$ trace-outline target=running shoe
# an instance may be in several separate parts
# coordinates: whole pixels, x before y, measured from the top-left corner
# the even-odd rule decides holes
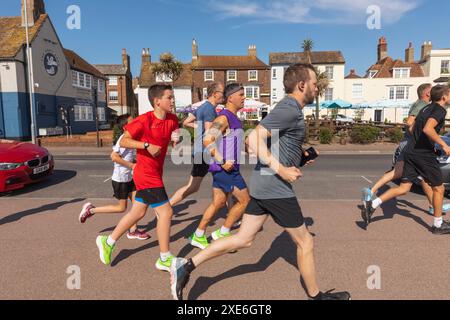
[[[313,300],[351,300],[351,296],[349,292],[332,292],[336,289],[332,289],[324,293],[322,292],[321,292],[315,297],[311,299]]]
[[[372,200],[368,200],[370,201],[363,201],[363,206],[361,210],[361,215],[363,220],[366,224],[366,227],[368,227],[371,221],[372,216],[375,211],[372,206]]]
[[[86,203],[83,207],[79,216],[79,222],[83,224],[85,223],[87,219],[93,216],[94,214],[91,213],[91,209],[92,209],[96,208],[90,203]]]
[[[156,268],[161,271],[165,271],[170,272],[170,271],[173,261],[175,258],[174,256],[170,256],[165,262],[161,260],[161,258],[158,259],[155,265]]]
[[[211,238],[215,241],[221,238],[223,238],[231,236],[231,234],[232,233],[228,232],[224,234],[222,234],[220,229],[219,229],[215,231],[214,231],[211,236],[213,237]]]
[[[127,234],[127,238],[131,240],[137,240],[144,241],[150,239],[151,237],[149,234],[143,231],[137,230],[133,231],[135,232],[128,232]]]
[[[209,243],[206,236],[198,237],[194,234],[189,237],[189,243],[193,246],[194,246],[203,250],[209,246]]]
[[[450,203],[446,203],[448,204],[443,204],[442,211],[443,215],[446,215],[447,212],[450,211]],[[429,209],[429,215],[434,216],[434,209],[435,208],[431,207]]]
[[[185,266],[188,261],[182,258],[175,258],[173,262],[170,270],[171,276],[171,291],[172,295],[175,300],[183,300],[183,291],[187,284],[190,278],[190,273],[186,270]]]
[[[365,202],[363,201],[368,201],[372,200],[373,196],[371,189],[372,188],[364,188],[362,191],[362,201]]]
[[[434,226],[432,228],[432,233],[435,235],[439,235],[450,234],[450,222],[444,220],[440,228],[438,228]]]
[[[97,248],[98,246],[100,259],[104,265],[111,265],[111,256],[114,249],[114,245],[112,247],[107,244],[107,240],[108,236],[98,236],[96,240]]]

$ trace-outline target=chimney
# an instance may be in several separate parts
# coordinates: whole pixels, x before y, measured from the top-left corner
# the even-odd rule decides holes
[[[122,63],[124,67],[128,70],[130,67],[130,56],[128,55],[127,54],[125,47],[123,50],[122,48]]]
[[[430,41],[426,42],[425,41],[423,45],[422,46],[421,59],[422,61],[427,59],[427,57],[431,54],[432,46],[432,42]]]
[[[414,49],[412,44],[410,41],[409,46],[405,51],[405,62],[408,63],[414,63]]]
[[[381,37],[379,40],[378,47],[378,61],[380,61],[387,57],[388,57],[388,49],[387,42],[385,37]]]
[[[248,55],[251,56],[256,57],[257,55],[257,49],[256,45],[250,45],[248,49]]]
[[[192,60],[197,60],[198,58],[198,47],[197,43],[195,39],[193,39],[192,44]]]
[[[350,75],[352,76],[356,75],[356,70],[355,69],[351,69],[350,71]]]
[[[41,14],[46,14],[44,2],[43,0],[27,0],[27,6],[26,6],[28,27],[32,27],[39,18]],[[24,27],[26,26],[25,5],[25,0],[21,0],[22,2],[21,8],[22,26]]]
[[[144,48],[142,52],[142,64],[146,63],[150,63],[151,61],[150,49],[148,48]]]

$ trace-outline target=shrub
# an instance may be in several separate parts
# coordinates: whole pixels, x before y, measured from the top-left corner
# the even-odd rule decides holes
[[[330,144],[332,141],[333,137],[333,133],[331,129],[327,128],[321,128],[319,132],[319,140],[321,144]]]
[[[387,136],[390,140],[392,142],[397,144],[398,143],[402,140],[404,136],[403,132],[401,128],[395,127],[396,128],[391,128],[386,130],[385,132],[386,138]]]
[[[363,144],[367,144],[374,143],[378,138],[380,134],[380,129],[376,127],[372,126],[357,126],[352,129],[351,136],[352,143]]]

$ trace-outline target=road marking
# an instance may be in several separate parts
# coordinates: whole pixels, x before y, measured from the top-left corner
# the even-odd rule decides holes
[[[111,178],[111,176],[109,175],[89,175],[89,177],[96,178]]]
[[[104,180],[104,183],[108,182],[109,180],[113,180],[112,179],[110,176],[108,179]]]
[[[368,182],[368,183],[373,184],[373,182],[365,177],[366,176],[361,176],[362,178]]]

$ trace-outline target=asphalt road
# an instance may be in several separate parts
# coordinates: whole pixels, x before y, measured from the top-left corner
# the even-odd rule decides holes
[[[83,226],[76,221],[82,204],[89,200],[98,205],[112,203],[110,179],[112,168],[110,161],[104,157],[87,157],[57,157],[56,173],[51,179],[0,198],[0,299],[171,299],[169,287],[169,275],[155,270],[154,263],[158,256],[154,216],[150,211],[140,224],[154,237],[146,242],[131,241],[123,237],[118,243],[111,267],[104,267],[99,260],[94,238],[100,233],[108,234],[120,219],[120,215],[95,216]],[[384,204],[376,214],[375,220],[367,231],[362,228],[358,206],[362,188],[378,178],[390,165],[390,156],[323,156],[316,164],[305,169],[303,178],[296,185],[296,190],[311,232],[315,235],[315,253],[319,283],[322,289],[350,290],[354,299],[450,299],[450,236],[433,236],[428,229],[433,220],[423,210],[428,206],[422,195],[412,193],[401,199]],[[306,299],[295,265],[295,248],[283,230],[269,220],[252,248],[216,259],[202,266],[192,275],[186,296],[190,299],[228,299],[233,300]],[[174,209],[177,214],[173,222],[171,251],[178,256],[190,256],[199,250],[188,246],[185,237],[194,231],[202,213],[210,200],[211,180],[209,176],[198,194]],[[165,171],[166,188],[169,194],[185,182],[190,172],[190,165],[175,166],[168,161]],[[73,270],[79,270],[81,288],[73,290],[72,274]],[[226,212],[222,212],[209,230],[220,227]],[[249,178],[253,166],[243,166],[244,177]],[[377,281],[370,281],[378,274]]]

